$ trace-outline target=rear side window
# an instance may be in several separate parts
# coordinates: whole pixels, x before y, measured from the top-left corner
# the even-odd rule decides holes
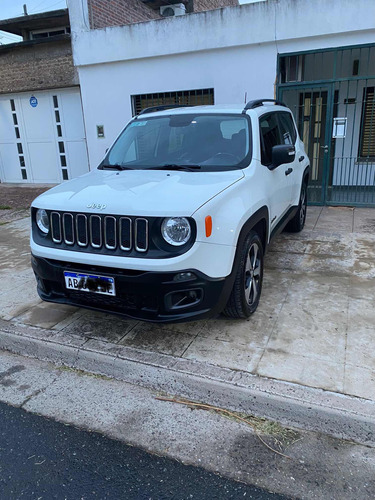
[[[295,128],[292,117],[291,117],[290,113],[282,112],[277,113],[280,123],[280,127],[281,135],[283,140],[283,144],[289,144],[294,145],[296,141],[297,136]]]
[[[262,164],[267,166],[271,164],[272,160],[272,147],[284,143],[281,138],[280,130],[278,120],[275,112],[265,115],[260,118],[260,128],[261,150],[261,160]]]

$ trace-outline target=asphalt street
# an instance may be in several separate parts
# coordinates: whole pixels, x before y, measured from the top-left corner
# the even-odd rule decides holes
[[[185,465],[173,460],[149,454],[141,450],[107,438],[100,434],[88,432],[29,413],[23,410],[0,402],[0,498],[9,500],[16,499],[79,499],[84,500],[93,498],[136,499],[236,499],[278,500],[287,498],[257,488],[223,478],[199,468]]]

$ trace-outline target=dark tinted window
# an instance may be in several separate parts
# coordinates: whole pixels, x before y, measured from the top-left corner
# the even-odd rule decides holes
[[[280,127],[281,135],[284,144],[295,144],[297,136],[295,128],[292,117],[291,117],[290,113],[286,113],[280,112],[278,116],[280,123]]]
[[[276,113],[271,113],[261,117],[260,120],[261,158],[262,165],[270,165],[272,161],[272,147],[284,143],[281,139],[280,131]]]

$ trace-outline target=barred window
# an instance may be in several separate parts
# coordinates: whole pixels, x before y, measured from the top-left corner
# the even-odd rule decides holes
[[[359,147],[359,157],[362,159],[368,159],[375,160],[375,100],[374,96],[375,87],[369,87],[364,89],[363,97],[362,112],[360,136]]]
[[[143,109],[154,106],[169,105],[173,104],[184,105],[210,105],[214,104],[214,88],[208,89],[201,89],[177,91],[171,91],[162,93],[158,93],[134,95],[131,97],[132,101],[132,112],[133,116],[138,115]]]

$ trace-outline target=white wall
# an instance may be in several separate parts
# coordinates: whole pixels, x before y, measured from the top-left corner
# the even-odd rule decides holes
[[[91,168],[96,168],[106,149],[131,117],[131,107],[130,96],[135,94],[207,88],[214,88],[216,103],[242,103],[246,91],[248,100],[259,97],[270,98],[274,96],[277,53],[283,53],[374,42],[375,1],[369,0],[358,0],[354,3],[350,0],[273,0],[132,25],[93,30],[88,30],[86,14],[82,14],[81,2],[68,0],[72,28],[73,56],[79,72]],[[96,125],[104,125],[105,139],[98,139],[96,135]]]
[[[268,44],[255,49],[247,48],[226,49],[215,51],[178,55],[103,65],[88,66],[79,69],[82,96],[85,113],[86,127],[91,168],[95,168],[104,154],[106,149],[132,116],[131,96],[135,94],[207,88],[214,88],[215,104],[243,103],[246,91],[248,100],[258,96],[273,98],[276,61],[276,54],[273,46]],[[96,125],[104,125],[105,138],[99,140],[96,136]]]

